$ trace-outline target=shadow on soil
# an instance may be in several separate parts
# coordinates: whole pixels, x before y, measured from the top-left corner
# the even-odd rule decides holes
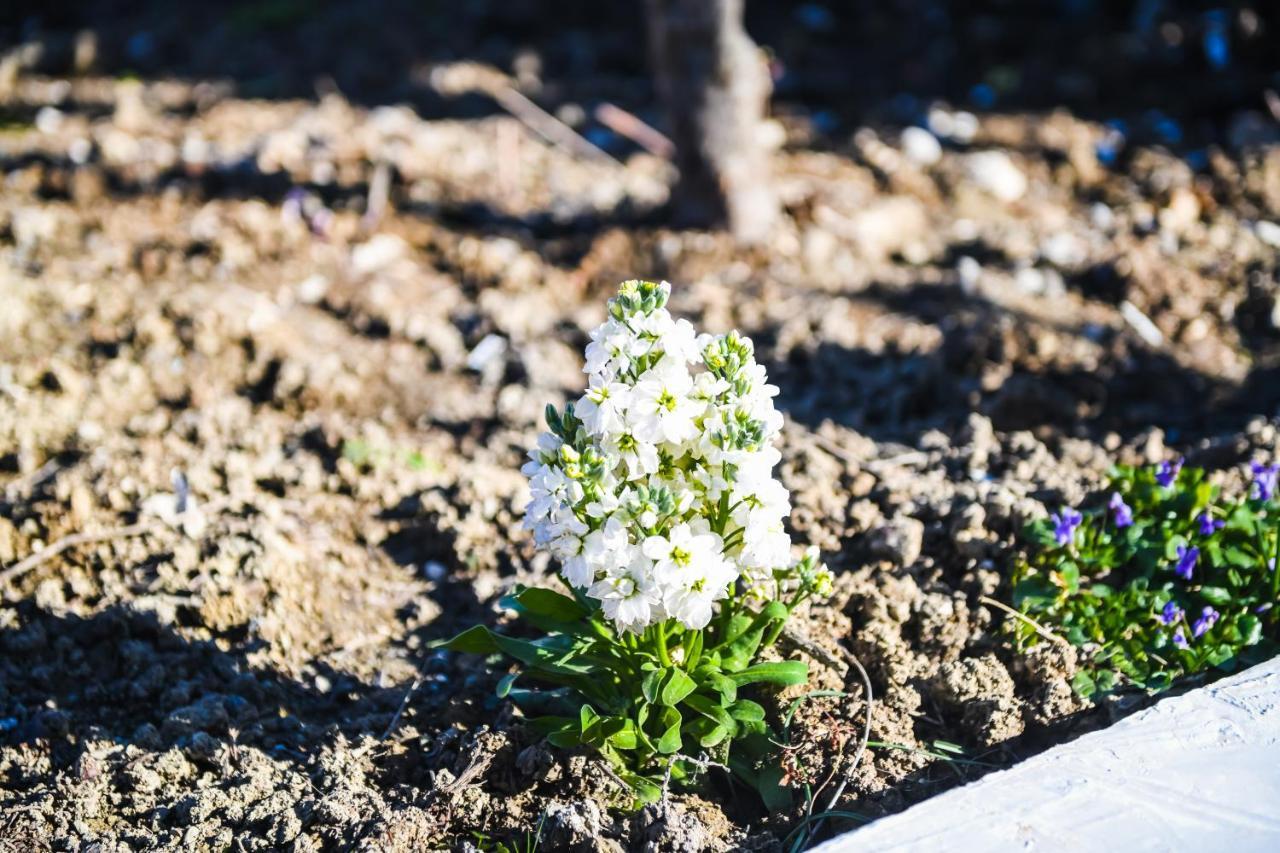
[[[940,346],[925,352],[871,351],[823,343],[813,351],[795,350],[786,362],[766,365],[773,382],[783,390],[777,404],[792,418],[813,428],[829,418],[879,440],[912,444],[929,428],[953,432],[974,412],[989,416],[998,430],[1013,430],[1052,426],[1070,432],[1113,430],[1125,437],[1153,425],[1181,435],[1212,434],[1238,428],[1253,415],[1273,416],[1280,408],[1279,369],[1264,362],[1255,366],[1243,384],[1226,381],[1178,362],[1169,354],[1143,345],[1132,336],[1104,328],[1080,328],[1036,320],[977,295],[966,295],[959,287],[927,284],[896,287],[874,284],[852,298],[937,327],[943,335]],[[1063,369],[1036,353],[1036,328],[1061,337],[1087,337],[1102,350],[1103,358],[1092,370],[1082,366]]]
[[[374,717],[384,725],[403,695],[403,687],[378,689],[318,662],[308,684],[249,662],[250,647],[219,648],[217,642],[187,640],[150,613],[115,607],[87,618],[51,615],[27,601],[17,606],[21,627],[0,633],[0,723],[0,742],[12,745],[43,741],[51,745],[54,765],[65,766],[76,759],[86,737],[106,738],[152,750],[175,747],[199,751],[203,735],[262,748],[277,757],[307,764],[318,747],[345,729],[349,734],[377,727]],[[325,730],[325,737],[317,739],[316,730]]]

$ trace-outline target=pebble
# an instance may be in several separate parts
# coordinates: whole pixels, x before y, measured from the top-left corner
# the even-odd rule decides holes
[[[932,166],[941,160],[943,153],[943,149],[937,138],[927,130],[917,127],[907,127],[901,134],[900,144],[904,155],[907,159],[920,166]]]
[[[982,189],[1001,201],[1010,202],[1018,200],[1025,194],[1027,187],[1027,180],[1024,174],[1008,155],[1001,151],[994,150],[974,153],[966,156],[966,168],[971,179]]]
[[[495,334],[489,334],[484,337],[471,352],[467,359],[467,368],[477,372],[483,372],[488,365],[496,359],[502,356],[507,350],[507,340],[502,336]]]
[[[1280,225],[1273,222],[1265,221],[1258,221],[1254,227],[1254,231],[1259,240],[1268,245],[1276,248],[1280,248]]]
[[[983,269],[980,263],[970,256],[961,256],[957,262],[956,268],[962,290],[965,294],[969,295],[975,292],[981,277]]]
[[[353,269],[359,276],[382,270],[401,258],[407,257],[410,253],[410,246],[401,238],[391,234],[378,234],[366,242],[355,246],[351,252],[351,261]]]

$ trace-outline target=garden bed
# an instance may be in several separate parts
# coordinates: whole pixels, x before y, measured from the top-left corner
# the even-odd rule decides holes
[[[1150,465],[1178,451],[1236,492],[1246,488],[1245,463],[1277,454],[1276,251],[1252,223],[1280,219],[1279,152],[1226,152],[1198,175],[1172,154],[1141,147],[1110,171],[1092,154],[1103,127],[1066,116],[991,115],[973,145],[1010,152],[1029,187],[1015,204],[982,191],[960,149],[932,167],[878,167],[865,139],[827,154],[795,146],[777,155],[791,216],[771,246],[743,252],[719,236],[653,227],[669,174],[657,159],[638,154],[619,166],[573,160],[504,116],[427,121],[404,109],[367,110],[343,101],[248,101],[178,82],[136,88],[89,76],[72,82],[59,123],[5,130],[0,225],[0,547],[0,837],[24,846],[271,849],[517,845],[539,833],[545,849],[768,849],[796,827],[808,783],[820,806],[848,778],[838,807],[867,819],[887,815],[1117,720],[1151,701],[1124,691],[1091,703],[1073,691],[1074,651],[1047,643],[1022,654],[1004,625],[1022,524],[1085,499],[1116,461]],[[702,794],[674,793],[667,808],[631,812],[612,772],[592,755],[548,748],[493,691],[504,670],[427,645],[473,623],[508,624],[496,601],[514,584],[540,582],[549,569],[519,525],[527,488],[518,470],[546,405],[582,389],[579,354],[617,281],[638,274],[676,281],[672,310],[709,330],[743,329],[782,390],[781,479],[793,494],[793,538],[818,546],[837,577],[834,597],[804,610],[779,649],[810,664],[809,690],[836,691],[798,704],[786,756],[797,805],[772,817],[714,773]],[[378,223],[362,216],[375,162],[390,160],[396,172],[390,208]],[[25,76],[14,102],[26,116],[65,81]],[[43,546],[75,533],[102,534],[14,574],[5,571]],[[170,523],[175,468],[203,508]],[[870,747],[857,751],[866,709],[855,657],[874,685]],[[77,166],[77,141],[91,137],[100,155]],[[805,690],[768,700],[777,714]]]

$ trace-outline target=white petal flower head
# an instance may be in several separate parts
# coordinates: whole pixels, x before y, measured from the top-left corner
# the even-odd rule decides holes
[[[634,335],[625,325],[614,320],[609,320],[591,332],[591,341],[586,348],[584,372],[612,379],[622,367],[628,363],[630,358],[629,352],[633,345]]]
[[[812,556],[794,563],[784,521],[791,511],[788,491],[772,474],[781,456],[771,445],[783,422],[773,403],[777,390],[755,359],[752,341],[734,332],[719,336],[697,335],[688,321],[673,318],[666,308],[669,284],[628,280],[609,304],[609,318],[592,332],[586,355],[587,388],[570,415],[548,410],[549,433],[542,434],[522,470],[530,480],[525,520],[538,547],[553,553],[567,582],[599,602],[602,614],[619,630],[639,632],[649,625],[674,619],[691,629],[706,626],[731,590],[764,598],[829,587]]]
[[[643,554],[654,561],[654,574],[660,583],[665,584],[688,573],[701,571],[699,565],[722,561],[720,537],[713,533],[696,531],[689,523],[681,523],[672,527],[666,536],[651,536],[646,538],[642,545]]]
[[[662,595],[650,572],[651,562],[637,549],[632,549],[630,557],[608,575],[592,585],[587,594],[601,601],[601,607],[606,617],[623,629],[638,633],[653,622],[666,617],[661,605]]]
[[[624,426],[624,414],[630,395],[630,388],[625,384],[596,376],[591,379],[590,387],[577,403],[574,412],[593,436],[601,436],[621,431]]]
[[[693,439],[697,432],[694,420],[698,413],[697,405],[688,397],[692,387],[692,380],[687,371],[682,369],[650,370],[634,387],[627,418],[636,438],[653,443],[665,442],[679,444]]]
[[[650,442],[639,440],[633,432],[624,431],[605,437],[605,450],[625,465],[625,479],[630,480],[643,479],[657,472],[659,467],[659,458],[656,446]]]
[[[525,525],[531,527],[541,521],[550,517],[555,510],[566,504],[571,505],[582,499],[583,493],[581,484],[567,476],[563,469],[550,465],[543,465],[533,476],[530,481],[531,499],[526,508]]]
[[[716,553],[693,562],[680,574],[663,582],[663,605],[668,614],[690,629],[699,629],[708,625],[714,613],[714,603],[726,597],[729,584],[736,580],[737,574],[732,567],[723,557]]]

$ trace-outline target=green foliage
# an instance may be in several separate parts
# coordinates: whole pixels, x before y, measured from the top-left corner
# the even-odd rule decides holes
[[[438,472],[441,466],[417,450],[380,447],[372,445],[362,439],[344,439],[341,449],[342,457],[359,468],[366,469],[378,468],[390,464],[402,464],[410,470],[416,472],[428,470]]]
[[[1273,498],[1260,501],[1258,489],[1229,502],[1206,479],[1204,470],[1165,465],[1161,469],[1121,467],[1113,469],[1106,501],[1083,511],[1077,526],[1061,521],[1070,511],[1031,523],[1024,533],[1031,555],[1014,570],[1013,605],[1031,619],[1062,636],[1085,653],[1073,687],[1084,696],[1102,695],[1127,684],[1156,691],[1166,688],[1177,678],[1215,668],[1225,671],[1265,659],[1280,650],[1279,573],[1273,568],[1280,551],[1280,504]],[[1042,641],[1034,626],[1019,620],[1010,624],[1022,646]]]
[[[774,600],[758,610],[727,608],[703,630],[690,630],[671,619],[636,634],[616,631],[591,599],[540,588],[519,588],[501,603],[544,636],[523,640],[478,625],[434,645],[459,652],[507,656],[521,667],[498,682],[498,695],[515,703],[554,747],[593,747],[615,766],[641,803],[657,801],[667,776],[676,783],[694,780],[706,762],[693,757],[707,754],[713,762],[729,765],[737,776],[757,789],[768,806],[779,809],[789,803],[789,793],[779,787],[765,707],[743,694],[756,685],[802,685],[809,676],[805,664],[797,661],[758,661],[761,651],[773,641],[799,598],[786,605]]]

